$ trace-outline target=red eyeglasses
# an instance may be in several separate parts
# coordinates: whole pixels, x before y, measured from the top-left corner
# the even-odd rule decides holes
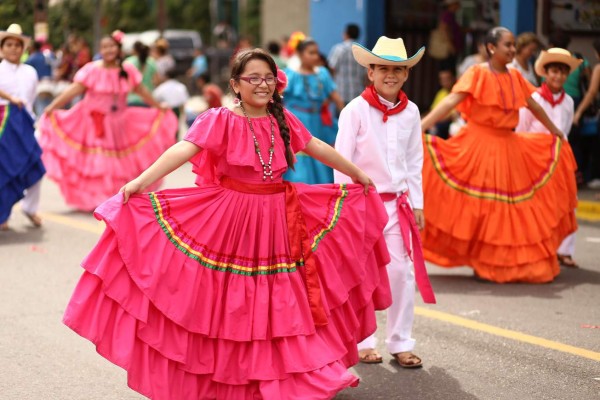
[[[270,76],[263,78],[257,76],[247,77],[241,77],[240,75],[239,79],[243,80],[253,85],[257,86],[261,85],[263,81],[268,85],[273,85],[277,83],[277,78],[274,76]]]

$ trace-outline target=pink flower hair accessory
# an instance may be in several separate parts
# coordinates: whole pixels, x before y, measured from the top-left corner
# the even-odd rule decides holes
[[[288,82],[288,80],[287,76],[284,71],[278,68],[277,69],[277,81],[276,88],[277,92],[281,95],[284,91],[287,86]]]
[[[116,30],[112,32],[111,37],[120,44],[121,44],[123,39],[125,35],[125,33],[120,30]]]

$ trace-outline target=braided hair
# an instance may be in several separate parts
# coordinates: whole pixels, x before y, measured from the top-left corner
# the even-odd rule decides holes
[[[282,99],[276,89],[272,96],[273,102],[269,103],[268,110],[275,118],[279,127],[280,135],[285,145],[285,155],[288,167],[294,170],[294,157],[290,142],[290,130],[285,117]],[[248,63],[253,60],[260,60],[267,63],[274,76],[277,76],[277,67],[272,57],[264,50],[257,48],[256,49],[246,50],[237,54],[232,65],[231,75],[231,79],[238,81]],[[239,92],[236,97],[241,100]]]

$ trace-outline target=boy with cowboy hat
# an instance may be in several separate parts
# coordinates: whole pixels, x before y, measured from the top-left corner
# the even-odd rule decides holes
[[[542,107],[548,116],[561,131],[568,135],[570,131],[574,116],[574,101],[565,91],[563,87],[571,71],[579,67],[583,60],[573,57],[569,51],[561,48],[551,48],[547,51],[543,50],[536,61],[534,68],[537,75],[544,78],[542,85],[532,94],[532,98]],[[550,133],[543,123],[537,120],[528,108],[524,107],[519,110],[519,123],[515,131],[538,133]],[[575,268],[579,267],[573,259],[575,240],[575,232],[564,239],[557,252],[559,263],[565,266]]]
[[[355,163],[371,177],[379,191],[390,219],[383,234],[392,260],[387,268],[394,302],[387,312],[386,344],[388,350],[401,367],[416,368],[422,366],[422,360],[412,352],[416,342],[411,336],[414,314],[415,278],[423,299],[428,303],[436,303],[424,264],[419,232],[424,226],[422,180],[423,146],[419,109],[409,100],[401,88],[408,78],[410,68],[419,62],[424,53],[424,47],[408,58],[402,38],[391,39],[384,36],[379,38],[372,51],[356,43],[352,45],[353,56],[359,64],[368,69],[367,74],[372,84],[365,89],[361,95],[350,102],[341,112],[335,148],[345,157]],[[359,360],[365,363],[382,363],[382,358],[376,349],[376,339],[374,334],[359,344]],[[339,183],[351,183],[348,178],[334,172],[335,181]]]
[[[29,45],[30,38],[24,35],[19,24],[11,24],[6,31],[0,31],[0,54],[3,59],[0,63],[0,107],[4,116],[8,116],[8,123],[12,117],[21,122],[10,123],[2,128],[6,130],[3,144],[4,150],[11,152],[10,163],[6,165],[8,178],[4,187],[0,188],[5,204],[0,205],[0,230],[8,230],[7,221],[13,204],[23,197],[23,190],[25,190],[22,206],[22,211],[35,227],[41,226],[41,219],[37,213],[40,195],[41,180],[44,170],[39,157],[41,152],[33,135],[33,121],[28,116],[22,120],[19,111],[12,113],[7,105],[11,104],[21,109],[25,109],[33,118],[33,105],[36,95],[38,79],[36,70],[29,65],[21,63],[21,58],[25,49]],[[16,135],[20,136],[20,140],[13,140]],[[10,126],[11,134],[7,132]],[[16,161],[20,156],[22,161]],[[16,128],[18,132],[11,132]],[[17,167],[23,169],[16,171]]]

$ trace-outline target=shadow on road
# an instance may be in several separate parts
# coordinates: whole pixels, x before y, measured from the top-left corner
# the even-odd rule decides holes
[[[442,293],[467,295],[476,295],[489,294],[494,296],[517,297],[531,297],[553,299],[557,299],[561,298],[560,293],[583,284],[600,285],[600,272],[595,271],[583,268],[578,269],[562,268],[560,274],[553,282],[545,284],[512,283],[504,284],[498,284],[490,282],[484,282],[475,280],[472,276],[462,275],[448,275],[440,274],[430,275],[430,279],[434,288],[437,293]]]
[[[14,227],[9,230],[0,232],[0,247],[10,245],[28,243],[38,243],[42,241],[45,233],[43,228],[28,227],[23,230],[15,230]]]
[[[477,397],[464,391],[461,387],[459,381],[447,373],[445,369],[438,367],[434,367],[415,370],[408,370],[400,368],[395,362],[387,361],[394,372],[379,365],[368,365],[360,364],[354,367],[356,371],[361,377],[361,382],[358,388],[348,389],[338,395],[334,400],[373,400],[380,399],[384,400],[411,398],[422,400],[446,400],[450,399],[477,400]],[[397,393],[397,396],[390,397],[390,393]]]

